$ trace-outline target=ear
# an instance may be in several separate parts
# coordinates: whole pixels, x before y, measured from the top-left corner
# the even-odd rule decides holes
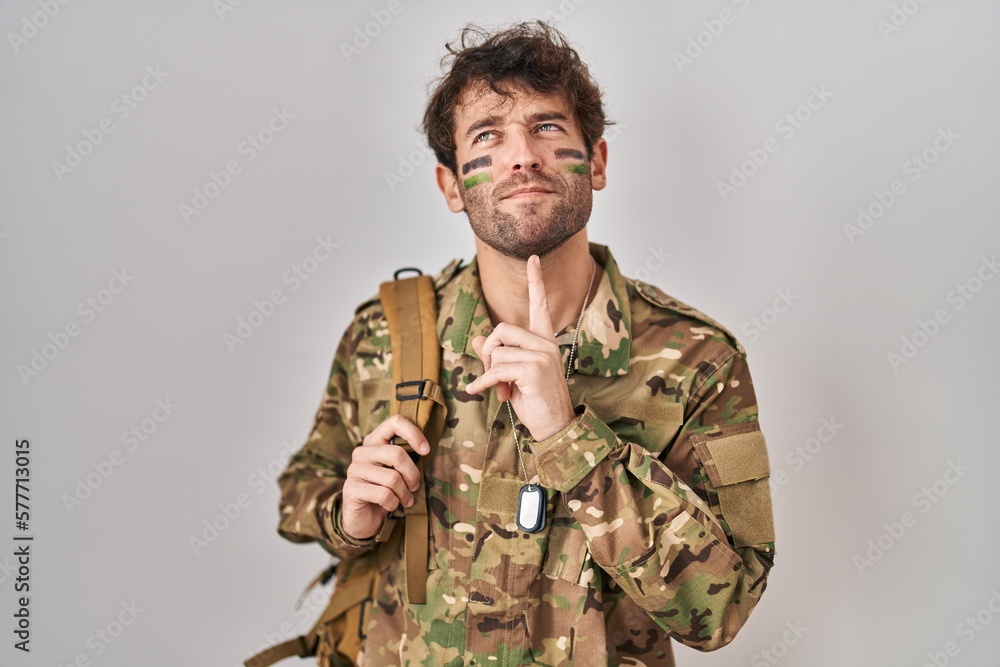
[[[441,163],[437,163],[436,168],[436,179],[438,186],[442,193],[450,210],[455,213],[463,211],[465,207],[460,194],[458,181],[454,172],[449,168]]]
[[[608,146],[605,138],[601,137],[594,143],[594,155],[590,162],[590,167],[592,182],[592,186],[594,190],[602,190],[606,185],[606,175],[607,153]]]

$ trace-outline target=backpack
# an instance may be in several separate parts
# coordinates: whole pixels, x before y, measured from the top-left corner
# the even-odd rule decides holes
[[[314,578],[306,590],[318,583],[325,584],[336,574],[335,586],[328,606],[307,634],[273,646],[247,659],[245,667],[267,667],[288,657],[317,657],[320,665],[354,666],[365,638],[364,630],[377,581],[379,556],[389,550],[395,526],[402,519],[404,526],[405,577],[408,601],[412,604],[425,604],[429,553],[429,524],[425,484],[416,493],[414,506],[390,513],[376,539],[378,546],[362,556],[335,562]],[[380,298],[389,327],[395,392],[391,399],[391,413],[404,415],[421,429],[431,446],[431,452],[422,458],[404,441],[395,436],[391,443],[403,446],[417,465],[423,478],[427,457],[432,456],[443,428],[446,409],[442,390],[438,383],[440,371],[440,351],[436,333],[437,305],[433,281],[418,269],[404,268],[394,272],[394,280],[380,283]],[[417,276],[400,279],[399,273],[415,270]]]

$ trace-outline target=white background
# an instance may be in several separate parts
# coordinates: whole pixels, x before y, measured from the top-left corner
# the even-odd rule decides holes
[[[552,14],[558,2],[510,2],[494,12],[475,2],[408,2],[354,54],[343,51],[388,3],[268,2],[249,0],[222,14],[211,2],[71,2],[47,18],[39,1],[11,0],[0,11],[0,282],[3,286],[0,349],[0,526],[0,665],[69,665],[81,655],[101,666],[234,666],[271,638],[307,631],[312,614],[292,612],[294,597],[328,558],[317,545],[296,546],[277,537],[277,471],[304,440],[321,397],[337,341],[355,308],[401,265],[435,272],[455,257],[472,258],[473,238],[465,216],[449,214],[433,182],[433,164],[416,129],[445,44],[469,20],[489,26]],[[677,646],[680,665],[848,665],[947,665],[1000,665],[1000,619],[986,605],[1000,587],[997,407],[999,279],[981,262],[1000,253],[998,4],[987,0],[900,3],[894,32],[892,1],[618,3],[576,0],[556,20],[602,84],[612,118],[608,188],[596,195],[589,238],[610,247],[625,275],[642,277],[727,324],[747,347],[774,472],[787,475],[776,489],[777,559],[764,600],[731,646],[707,655]],[[31,654],[13,650],[13,442],[31,440]],[[284,302],[232,352],[223,337],[276,289]],[[717,186],[771,137],[780,148],[724,201]],[[179,211],[232,159],[241,171],[187,222]],[[907,190],[859,235],[844,231],[896,178]],[[251,162],[239,146],[268,124],[276,108],[295,116]],[[313,253],[319,236],[338,247],[296,290],[282,276]],[[904,165],[950,128],[957,137],[916,182]],[[104,119],[114,128],[69,172],[56,168]],[[103,294],[117,269],[135,277],[89,320],[78,305]],[[109,645],[96,637],[132,602],[143,610]],[[795,453],[816,437],[824,418],[842,425],[806,459]],[[156,430],[130,451],[121,436],[142,422]],[[197,550],[190,541],[212,521],[228,527]],[[805,119],[791,137],[775,123],[796,110]],[[888,353],[902,354],[903,336],[921,345],[894,368]],[[163,423],[149,421],[160,399],[177,406]],[[66,502],[88,478],[100,482],[81,503]],[[804,108],[814,86],[832,94],[818,109]],[[947,320],[926,337],[920,327],[941,308]],[[23,373],[46,345],[50,357],[37,375]],[[73,322],[80,330],[59,349],[50,341]],[[770,312],[780,290],[794,296],[784,313]],[[232,521],[222,514],[242,493],[245,506]],[[117,449],[119,463],[105,480],[97,473]],[[968,469],[952,484],[942,481],[951,463]],[[123,118],[121,95],[144,98]],[[971,279],[971,301],[951,291]],[[982,609],[980,631],[962,624]],[[918,498],[937,483],[935,502]],[[909,511],[909,527],[889,531]],[[679,66],[675,53],[696,55]]]

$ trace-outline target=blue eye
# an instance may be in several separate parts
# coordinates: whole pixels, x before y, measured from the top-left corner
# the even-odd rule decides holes
[[[478,143],[482,141],[485,141],[484,137],[491,136],[494,134],[490,131],[486,131],[477,135],[472,143]]]
[[[541,124],[538,128],[540,130],[543,128],[547,127],[552,128],[556,130],[561,129],[558,125],[551,123],[543,123],[545,124]]]

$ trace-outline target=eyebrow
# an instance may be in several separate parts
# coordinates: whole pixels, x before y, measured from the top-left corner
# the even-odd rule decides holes
[[[503,117],[496,115],[489,115],[473,123],[465,133],[465,139],[467,140],[484,128],[497,125],[501,123]],[[569,122],[569,118],[564,114],[560,112],[538,112],[529,116],[527,120],[529,124],[556,120],[565,122]]]

